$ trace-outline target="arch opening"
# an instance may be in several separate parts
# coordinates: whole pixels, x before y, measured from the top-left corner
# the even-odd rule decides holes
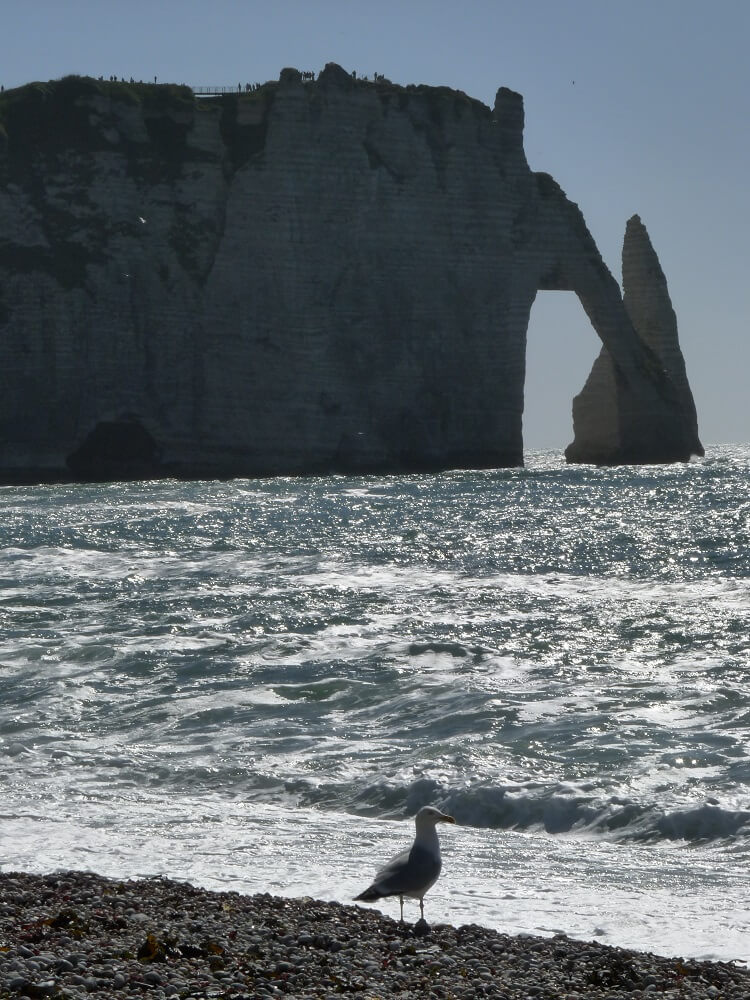
[[[539,291],[531,308],[527,329],[522,426],[524,457],[530,452],[541,450],[563,451],[573,440],[572,400],[581,390],[602,347],[601,341],[574,291]]]

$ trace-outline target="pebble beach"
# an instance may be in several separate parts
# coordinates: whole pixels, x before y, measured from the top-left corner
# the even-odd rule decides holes
[[[119,881],[80,871],[38,875],[11,872],[0,874],[0,997],[105,998],[255,998],[278,997],[308,998],[355,997],[367,1000],[386,998],[494,998],[498,1000],[645,997],[702,998],[749,998],[750,972],[734,963],[704,962],[657,956],[565,937],[509,936],[477,925],[416,927],[396,921],[372,909],[315,900],[209,891],[165,878]]]

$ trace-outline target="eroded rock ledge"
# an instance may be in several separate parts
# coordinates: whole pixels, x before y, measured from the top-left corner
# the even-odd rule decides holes
[[[523,98],[501,87],[493,110],[455,90],[357,80],[332,63],[312,81],[291,70],[254,91],[201,100],[184,87],[117,84],[74,77],[6,92],[0,98],[0,361],[5,379],[0,401],[0,480],[255,475],[521,465],[526,328],[538,289],[575,290],[604,346],[574,409],[574,439],[568,460],[606,463],[685,460],[702,450],[666,282],[638,217],[629,223],[624,266],[625,302],[578,210],[549,175],[531,172],[523,153]]]

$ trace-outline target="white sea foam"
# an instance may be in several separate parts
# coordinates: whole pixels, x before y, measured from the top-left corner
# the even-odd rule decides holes
[[[610,942],[730,958],[744,956],[746,867],[750,843],[750,759],[745,742],[750,711],[750,553],[746,533],[748,452],[733,451],[690,466],[609,470],[565,467],[548,455],[526,469],[436,476],[6,489],[0,532],[0,791],[5,819],[0,829],[0,855],[6,868],[90,867],[111,874],[167,873],[206,884],[347,898],[361,885],[363,842],[382,861],[405,837],[401,819],[429,800],[454,811],[463,826],[445,843],[446,871],[428,900],[436,915],[512,929],[592,935],[600,927]]]

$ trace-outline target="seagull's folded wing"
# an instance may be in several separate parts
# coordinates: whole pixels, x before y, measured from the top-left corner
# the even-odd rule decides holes
[[[384,895],[419,893],[425,891],[437,880],[441,867],[441,860],[431,852],[415,843],[411,849],[395,857],[382,869],[378,872],[372,885]]]

